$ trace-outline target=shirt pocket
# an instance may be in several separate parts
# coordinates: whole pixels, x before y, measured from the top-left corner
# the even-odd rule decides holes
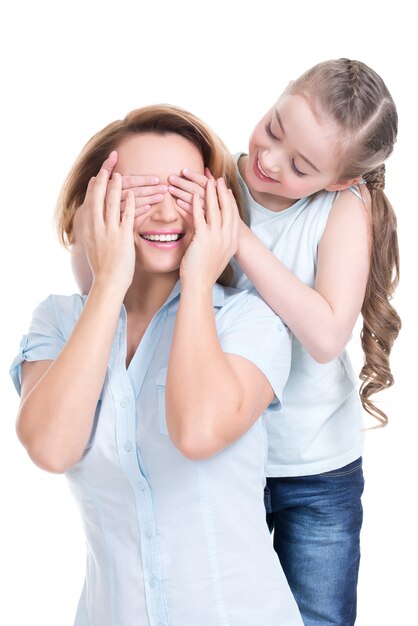
[[[159,431],[161,434],[168,435],[168,432],[166,419],[165,396],[166,380],[167,372],[167,368],[163,368],[158,372],[157,377],[157,397],[158,413]]]

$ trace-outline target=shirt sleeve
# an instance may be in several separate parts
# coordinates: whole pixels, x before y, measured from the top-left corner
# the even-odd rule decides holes
[[[219,341],[224,352],[244,357],[256,365],[262,372],[269,382],[276,396],[272,403],[280,406],[275,406],[275,411],[281,407],[284,386],[289,375],[291,359],[291,335],[289,330],[275,313],[261,298],[255,290],[249,290],[236,296],[236,301],[232,309],[228,313],[228,324],[223,328],[219,329]]]
[[[33,314],[28,333],[21,339],[19,352],[14,359],[11,365],[10,374],[17,391],[20,396],[21,388],[21,368],[23,361],[55,360],[65,343],[65,339],[57,320],[57,316],[55,310],[53,296],[50,296],[38,305]]]

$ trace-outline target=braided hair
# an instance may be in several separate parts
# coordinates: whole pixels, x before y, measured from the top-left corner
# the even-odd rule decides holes
[[[392,152],[396,140],[398,123],[396,108],[388,89],[379,75],[362,62],[343,58],[319,63],[289,85],[286,93],[303,95],[319,113],[328,116],[337,123],[341,133],[341,168],[339,177],[341,181],[361,176],[365,181],[371,197],[371,224],[372,238],[369,276],[362,308],[363,326],[361,333],[361,342],[364,355],[364,362],[360,375],[360,396],[364,409],[383,425],[387,423],[387,415],[371,401],[370,396],[392,385],[394,381],[389,362],[390,352],[401,327],[401,319],[390,302],[399,281],[399,257],[396,216],[384,192],[385,182],[385,161]]]

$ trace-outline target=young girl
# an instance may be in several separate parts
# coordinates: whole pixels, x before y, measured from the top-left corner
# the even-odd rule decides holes
[[[69,175],[60,199],[58,221],[61,237],[72,242],[74,214],[80,213],[79,230],[94,280],[88,296],[51,296],[37,308],[10,372],[22,397],[17,426],[19,436],[36,465],[53,472],[66,472],[84,519],[88,550],[86,581],[75,620],[76,626],[207,626],[302,625],[300,614],[273,549],[264,518],[262,487],[265,481],[266,440],[263,421],[257,419],[270,404],[269,413],[276,413],[290,366],[290,339],[284,325],[256,293],[223,287],[215,282],[236,249],[239,217],[230,186],[236,188],[235,165],[215,135],[194,116],[174,107],[158,106],[139,109],[97,133],[84,148]],[[199,196],[195,196],[192,213],[181,208],[166,190],[147,212],[134,219],[134,194],[125,194],[121,217],[122,177],[137,173],[153,186],[151,171],[164,182],[172,171],[179,172],[185,166],[202,174],[208,166],[218,180],[206,184],[204,214]],[[113,165],[94,176],[110,152]]]
[[[388,421],[383,411],[375,406],[369,396],[394,384],[388,357],[400,328],[400,319],[390,303],[398,279],[399,265],[395,215],[384,193],[384,163],[392,151],[397,136],[397,113],[392,97],[381,78],[362,62],[340,59],[320,63],[289,84],[277,102],[262,118],[251,135],[248,154],[239,153],[236,159],[246,212],[235,257],[239,288],[253,285],[293,332],[291,373],[284,394],[284,407],[279,420],[269,422],[268,487],[266,497],[269,527],[274,531],[274,544],[307,626],[352,625],[356,616],[356,592],[360,554],[359,538],[362,521],[362,475],[363,423],[355,376],[345,349],[360,310],[363,316],[362,345],[364,352],[360,396],[363,407],[383,425]],[[184,169],[181,176],[170,176],[170,192],[176,196],[180,207],[190,208],[191,194],[205,187],[207,178]]]

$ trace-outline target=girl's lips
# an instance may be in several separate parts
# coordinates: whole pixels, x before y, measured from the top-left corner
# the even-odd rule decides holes
[[[269,183],[277,183],[278,181],[266,176],[260,168],[259,163],[257,155],[254,159],[253,168],[254,173],[261,181]]]

